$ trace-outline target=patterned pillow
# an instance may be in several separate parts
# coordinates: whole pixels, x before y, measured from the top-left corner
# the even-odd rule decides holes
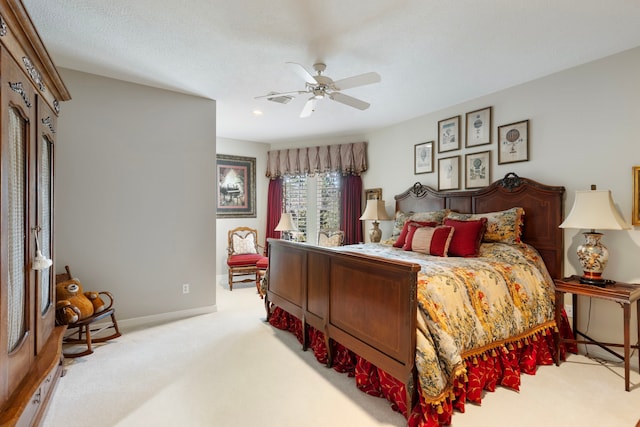
[[[523,208],[519,207],[515,207],[510,209],[502,211],[479,214],[462,214],[455,212],[450,212],[446,218],[461,220],[473,220],[483,217],[487,218],[487,227],[483,239],[484,242],[493,242],[513,244],[521,243],[521,236],[525,213]]]
[[[255,243],[254,234],[247,234],[244,238],[236,234],[232,235],[232,239],[234,254],[257,254]]]
[[[396,211],[394,225],[392,232],[392,238],[397,238],[401,233],[407,220],[413,215],[413,212]]]
[[[446,216],[451,212],[449,209],[443,209],[438,211],[424,212],[415,213],[409,218],[413,221],[424,222],[430,221],[428,222],[435,222],[441,224]]]
[[[456,220],[449,218],[445,218],[444,225],[451,226],[455,229],[449,248],[448,254],[451,256],[466,257],[477,257],[483,236],[486,229],[487,220],[485,217],[475,220]]]
[[[454,228],[450,226],[435,226],[437,227],[424,226],[416,229],[413,235],[411,243],[412,251],[443,257],[447,257],[449,248],[454,232]]]

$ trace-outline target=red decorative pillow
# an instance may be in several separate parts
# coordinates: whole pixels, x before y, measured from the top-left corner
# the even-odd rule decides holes
[[[469,257],[477,257],[479,252],[480,245],[487,225],[487,218],[484,217],[476,220],[468,220],[468,221],[445,218],[444,225],[451,226],[455,229],[452,240],[450,244],[448,253],[450,256]]]
[[[424,222],[410,221],[406,221],[400,234],[393,246],[399,248],[403,248],[407,240],[407,235],[409,231],[409,226],[412,224],[416,224],[422,226],[435,226],[438,224],[435,222]]]
[[[413,235],[411,243],[412,251],[442,257],[446,257],[448,252],[449,246],[455,231],[453,227],[449,226],[438,226],[436,227],[421,227],[416,229]]]

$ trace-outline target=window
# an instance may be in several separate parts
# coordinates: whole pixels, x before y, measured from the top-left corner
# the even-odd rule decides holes
[[[317,174],[313,176],[294,176],[288,175],[284,177],[283,205],[286,212],[291,213],[298,230],[296,237],[297,241],[316,243],[317,235],[320,230],[340,230],[340,183],[341,175],[337,172],[322,174]]]

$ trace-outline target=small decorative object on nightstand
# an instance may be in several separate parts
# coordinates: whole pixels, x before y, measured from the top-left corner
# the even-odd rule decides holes
[[[373,220],[373,227],[370,232],[370,241],[376,243],[381,241],[382,232],[379,228],[379,220],[390,220],[391,218],[387,215],[384,200],[368,199],[365,210],[359,220]]]
[[[640,306],[637,302],[640,298],[640,284],[634,284],[615,282],[601,287],[582,284],[579,276],[573,276],[563,279],[555,279],[555,298],[556,302],[555,313],[556,324],[560,324],[565,293],[572,293],[573,326],[574,339],[562,338],[557,331],[555,336],[556,344],[556,364],[559,365],[560,358],[559,356],[560,344],[564,342],[580,344],[596,345],[618,358],[624,359],[625,379],[625,390],[630,391],[630,379],[629,381],[631,349],[640,349],[640,345],[630,345],[631,304],[636,303],[637,317],[638,338],[640,342]],[[577,304],[578,296],[582,296],[618,302],[623,309],[624,344],[616,344],[600,342],[593,339],[578,330],[578,309]],[[624,357],[613,351],[608,347],[624,347]],[[586,340],[577,340],[578,336],[582,336]]]
[[[607,249],[600,241],[603,233],[597,233],[594,229],[621,230],[631,228],[619,213],[615,206],[609,190],[603,191],[596,191],[596,185],[591,185],[591,191],[576,191],[576,196],[572,209],[560,228],[590,229],[590,231],[583,233],[587,242],[577,247],[577,254],[583,270],[583,275],[580,279],[581,283],[600,286],[606,285],[607,281],[602,277],[602,273],[605,268],[609,258],[609,253]]]

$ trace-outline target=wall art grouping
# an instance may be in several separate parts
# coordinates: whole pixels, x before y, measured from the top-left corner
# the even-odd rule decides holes
[[[479,147],[483,147],[493,143],[493,107],[489,106],[468,112],[464,116],[464,123],[461,122],[463,116],[459,115],[440,120],[437,124],[437,141],[422,142],[414,145],[414,175],[438,172],[438,190],[456,190],[461,188],[462,169],[464,171],[464,186],[468,189],[483,188],[491,183],[492,149],[478,152],[466,152],[462,155],[450,155],[463,147],[463,137],[465,151]],[[529,161],[529,120],[522,120],[518,122],[497,126],[497,158],[498,164],[503,164]],[[435,159],[435,146],[437,142],[437,168],[434,168]]]

